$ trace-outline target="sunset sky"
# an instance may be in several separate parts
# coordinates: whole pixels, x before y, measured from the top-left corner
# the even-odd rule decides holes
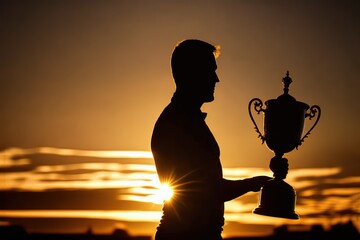
[[[150,140],[154,124],[161,111],[168,103],[174,91],[169,58],[176,43],[189,38],[200,39],[221,47],[221,54],[217,61],[219,81],[215,91],[215,102],[203,105],[202,110],[208,113],[206,120],[221,147],[221,159],[226,177],[241,178],[261,174],[270,175],[267,165],[273,154],[258,138],[247,111],[249,101],[256,96],[264,101],[282,95],[282,79],[288,70],[293,80],[289,93],[299,101],[321,106],[322,114],[319,123],[299,149],[287,154],[291,170],[286,180],[297,190],[299,197],[298,211],[301,217],[297,224],[332,224],[338,221],[353,219],[360,227],[360,127],[359,93],[360,81],[360,2],[356,0],[304,1],[254,0],[226,1],[103,1],[97,0],[79,1],[0,1],[0,221],[24,224],[34,230],[55,231],[58,219],[70,218],[61,230],[73,226],[74,219],[81,219],[86,227],[95,225],[104,229],[119,224],[135,232],[141,228],[149,234],[159,218],[161,205],[153,202],[157,179],[150,152]],[[225,218],[229,220],[224,233],[228,235],[254,231],[260,226],[268,232],[272,224],[282,224],[281,220],[253,215],[251,211],[256,205],[257,194],[251,194],[228,204]],[[258,125],[262,126],[262,115],[255,115]],[[41,218],[55,218],[44,226]],[[314,123],[306,119],[305,130]]]

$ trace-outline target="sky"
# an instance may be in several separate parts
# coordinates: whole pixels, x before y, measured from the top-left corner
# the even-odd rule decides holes
[[[310,213],[324,195],[350,202],[343,204],[356,206],[347,210],[359,213],[360,171],[359,108],[360,44],[360,2],[355,0],[335,1],[248,1],[100,1],[36,1],[0,1],[0,151],[1,189],[7,200],[0,209],[24,210],[40,208],[32,204],[49,193],[70,198],[70,193],[77,194],[77,202],[47,205],[48,209],[79,209],[86,194],[95,194],[104,203],[100,209],[110,206],[111,210],[126,211],[125,206],[120,184],[112,179],[132,178],[148,167],[146,181],[156,178],[150,153],[150,139],[155,121],[172,96],[174,89],[170,66],[170,56],[176,43],[187,38],[200,39],[221,47],[221,55],[217,60],[219,81],[215,91],[215,102],[203,105],[202,110],[208,113],[206,121],[220,145],[222,165],[229,171],[239,171],[239,178],[261,173],[269,174],[268,165],[273,153],[258,139],[247,110],[249,101],[256,97],[265,101],[282,95],[282,79],[288,70],[293,81],[289,93],[299,101],[321,106],[321,120],[299,149],[285,155],[289,160],[291,170],[287,179],[299,193],[307,190],[308,202],[300,201],[300,210]],[[125,199],[133,211],[160,211],[161,205],[157,204],[153,209],[143,206],[145,199]],[[23,199],[23,193],[33,197],[29,203],[7,206],[14,199]],[[123,164],[139,164],[138,169],[127,169],[125,178],[121,173]],[[258,125],[262,130],[263,115],[255,115]],[[246,196],[237,206],[249,208]],[[306,119],[305,129],[309,129],[315,120]],[[258,220],[251,222],[251,217],[243,217],[253,224],[267,224]],[[117,186],[122,195],[119,200],[114,192]],[[106,197],[112,196],[113,204],[106,205]],[[123,151],[146,155],[128,156]],[[234,212],[236,202],[227,208]],[[236,224],[238,216],[229,216]],[[87,210],[97,209],[92,204]],[[240,169],[249,169],[244,175]],[[235,178],[237,174],[226,175]],[[250,195],[253,201],[257,195]]]

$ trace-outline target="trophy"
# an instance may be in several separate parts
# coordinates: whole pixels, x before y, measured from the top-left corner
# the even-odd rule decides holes
[[[263,143],[265,142],[268,148],[276,154],[270,161],[270,168],[274,174],[274,178],[265,183],[261,190],[259,206],[252,213],[263,215],[291,219],[299,219],[299,215],[295,213],[296,192],[289,184],[284,181],[288,172],[288,160],[282,156],[301,145],[319,121],[321,112],[320,107],[316,105],[310,107],[305,103],[297,101],[295,98],[288,94],[290,85],[292,80],[289,76],[289,70],[286,75],[283,79],[284,89],[284,93],[276,99],[270,99],[265,102],[266,108],[263,108],[263,103],[259,98],[255,98],[250,101],[248,107],[250,117],[255,126],[255,129]],[[254,110],[259,114],[260,112],[264,113],[264,136],[260,131],[252,115],[252,104]],[[312,126],[302,138],[304,127],[305,118],[312,119],[317,116],[315,121]]]

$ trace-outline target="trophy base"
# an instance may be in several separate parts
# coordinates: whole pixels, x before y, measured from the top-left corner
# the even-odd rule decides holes
[[[299,216],[295,212],[296,194],[294,189],[288,184],[282,180],[276,178],[267,182],[262,188],[260,194],[260,203],[258,207],[254,209],[253,213],[261,215],[291,219],[299,219]]]
[[[297,215],[294,211],[292,212],[285,212],[287,213],[277,212],[270,209],[266,209],[261,207],[259,207],[255,209],[254,208],[253,213],[256,214],[266,216],[282,218],[291,219],[295,220],[299,219],[298,213]]]

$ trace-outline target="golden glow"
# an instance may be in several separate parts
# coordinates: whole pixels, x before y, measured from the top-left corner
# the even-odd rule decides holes
[[[360,225],[360,173],[356,170],[360,141],[357,127],[360,114],[356,107],[357,98],[356,77],[359,69],[357,37],[352,29],[358,29],[357,3],[343,1],[325,6],[320,0],[310,5],[289,3],[259,6],[248,1],[219,2],[209,4],[198,1],[191,5],[178,1],[144,5],[131,1],[115,1],[92,4],[60,4],[55,7],[44,2],[29,3],[31,11],[21,11],[22,17],[18,19],[19,9],[17,4],[6,4],[4,44],[10,42],[19,47],[3,47],[2,55],[8,60],[2,68],[1,95],[3,105],[1,111],[0,188],[6,199],[0,199],[1,204],[14,202],[11,197],[35,196],[17,208],[56,208],[55,202],[48,201],[47,194],[62,199],[64,192],[74,199],[58,202],[59,208],[69,209],[93,207],[81,192],[99,192],[94,198],[106,196],[110,202],[126,198],[133,200],[105,206],[98,204],[95,208],[145,210],[152,210],[158,187],[152,177],[157,177],[151,153],[147,151],[94,151],[95,149],[126,150],[149,150],[151,134],[156,120],[164,107],[169,102],[174,89],[169,61],[173,43],[191,34],[179,34],[183,29],[213,44],[222,44],[222,53],[217,62],[220,81],[215,90],[216,101],[201,108],[209,113],[206,121],[221,146],[221,159],[225,178],[238,179],[259,175],[273,175],[268,169],[269,159],[274,156],[259,140],[247,113],[247,102],[256,96],[264,100],[275,98],[282,93],[281,79],[288,69],[294,81],[289,93],[297,99],[310,105],[317,104],[324,110],[324,115],[311,135],[299,149],[284,156],[289,158],[290,171],[286,180],[298,193],[297,209],[300,215],[309,214],[295,223],[320,223],[327,220],[336,223],[336,218],[346,218],[346,212],[354,213]],[[271,224],[276,218],[256,217],[249,212],[257,206],[258,193],[245,195],[227,204],[227,221],[231,220],[257,224]],[[169,205],[187,188],[170,182],[176,191]],[[140,221],[148,216],[143,211],[132,215]],[[259,128],[263,127],[263,115],[257,113]],[[35,146],[28,149],[13,148],[3,149],[12,146]],[[26,27],[12,27],[20,25],[23,19],[27,20]],[[314,123],[307,118],[305,128]],[[37,33],[29,36],[29,29],[33,29]],[[335,168],[319,169],[326,166],[340,166]],[[160,212],[154,219],[157,223],[161,216]],[[344,211],[334,212],[340,205]],[[142,165],[137,158],[146,159]],[[291,32],[281,35],[291,27]],[[346,84],[338,79],[348,79]],[[227,225],[224,229],[237,227]],[[318,169],[307,169],[315,165]],[[245,168],[249,166],[262,168]]]

